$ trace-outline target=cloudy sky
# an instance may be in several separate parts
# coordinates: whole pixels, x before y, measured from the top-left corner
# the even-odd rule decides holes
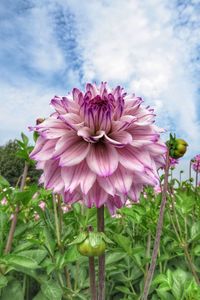
[[[200,71],[200,0],[99,0],[88,1],[81,0],[0,0],[0,66],[1,70],[0,83],[1,96],[0,101],[0,144],[19,136],[22,130],[28,135],[27,127],[34,124],[37,117],[46,117],[51,110],[48,103],[54,95],[64,95],[76,86],[82,89],[87,81],[108,81],[110,86],[123,85],[128,91],[144,98],[146,104],[155,108],[157,116],[157,124],[187,140],[190,146],[185,161],[200,151],[200,83],[199,79]]]

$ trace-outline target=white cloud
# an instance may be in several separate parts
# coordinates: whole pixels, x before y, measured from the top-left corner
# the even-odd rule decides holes
[[[199,151],[200,137],[200,126],[197,113],[198,109],[197,90],[198,86],[195,77],[195,71],[199,64],[191,62],[200,39],[200,32],[197,26],[189,25],[200,22],[200,17],[191,4],[184,9],[181,16],[172,4],[165,0],[143,0],[115,0],[109,1],[105,0],[83,1],[80,6],[80,0],[59,0],[47,1],[35,1],[32,9],[26,14],[18,18],[17,24],[24,28],[24,34],[26,38],[21,47],[27,54],[26,59],[30,68],[43,74],[64,72],[68,80],[66,84],[68,91],[73,83],[80,87],[79,76],[79,69],[71,67],[73,63],[73,57],[67,58],[68,44],[66,37],[68,33],[75,40],[78,54],[82,63],[79,68],[83,74],[82,82],[96,80],[100,81],[105,80],[112,84],[123,84],[129,92],[133,92],[144,97],[147,103],[155,107],[159,123],[162,127],[166,127],[186,139],[190,143],[188,158]],[[28,125],[33,123],[36,117],[41,114],[41,108],[48,112],[48,101],[57,92],[54,85],[36,83],[27,81],[13,86],[10,82],[2,87],[1,94],[8,100],[4,105],[2,118],[9,128],[15,128],[21,130]],[[62,10],[64,25],[71,21],[68,17],[69,12],[75,16],[76,30],[72,27],[65,34],[62,23],[55,30],[55,20],[52,16],[56,15],[58,8]],[[187,21],[183,26],[179,24],[184,17]],[[62,35],[58,37],[58,29],[62,30]],[[58,42],[63,38],[64,47]],[[19,115],[12,117],[12,111]],[[67,68],[67,77],[65,72]]]
[[[79,23],[79,41],[82,52],[84,76],[84,81],[90,81],[95,79],[109,81],[115,84],[121,83],[127,87],[129,91],[135,91],[137,95],[142,95],[146,101],[156,108],[159,115],[159,120],[171,130],[186,139],[187,139],[190,145],[190,150],[188,156],[192,153],[199,150],[200,138],[200,125],[198,121],[197,84],[194,80],[195,63],[191,63],[191,55],[197,45],[199,33],[188,25],[182,26],[185,33],[178,29],[178,24],[175,13],[172,7],[167,7],[167,1],[156,0],[150,1],[119,1],[103,1],[85,2],[82,7],[82,10],[77,10],[78,5],[77,1],[70,2]],[[191,22],[200,19],[197,13],[192,6],[186,9],[185,13]]]

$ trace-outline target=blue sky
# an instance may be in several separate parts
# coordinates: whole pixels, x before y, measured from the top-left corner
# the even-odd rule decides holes
[[[121,84],[129,91],[143,97],[146,103],[154,107],[157,114],[157,124],[182,137],[188,141],[190,145],[186,160],[200,151],[200,84],[199,80],[200,68],[200,0],[181,1],[149,0],[95,0],[91,1],[69,0],[0,0],[0,65],[1,69],[0,84],[1,95],[0,132],[0,144],[19,136],[21,131],[28,133],[27,127],[34,124],[37,117],[46,117],[51,110],[48,103],[54,95],[64,95],[75,86],[82,88],[87,81],[107,81],[112,86]]]

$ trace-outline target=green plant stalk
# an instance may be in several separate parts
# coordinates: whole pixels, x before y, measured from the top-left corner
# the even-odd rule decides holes
[[[74,285],[74,289],[75,291],[78,287],[78,283],[79,273],[79,263],[77,260],[76,265],[76,269],[75,278]]]
[[[53,201],[54,217],[56,231],[56,235],[58,247],[61,253],[64,254],[64,251],[63,246],[61,240],[61,231],[60,233],[61,228],[60,225],[62,221],[61,222],[59,221],[57,208],[56,201],[56,195],[53,195]],[[71,284],[70,277],[69,273],[66,267],[64,268],[65,274],[67,287],[70,288],[71,288]],[[61,218],[61,215],[60,216]]]
[[[150,230],[148,231],[147,242],[146,253],[146,257],[150,257],[151,242],[151,234]],[[146,277],[148,272],[149,266],[149,262],[147,262],[146,264],[145,279]]]
[[[188,245],[186,243],[183,248],[184,248],[184,250],[186,257],[187,258],[189,267],[194,277],[197,284],[200,285],[200,281],[195,269],[194,265],[192,261],[192,259],[189,253],[188,249]]]
[[[89,257],[89,270],[90,286],[91,300],[97,300],[96,282],[95,277],[95,264],[94,257]]]
[[[144,285],[143,295],[142,298],[143,300],[147,300],[148,295],[150,287],[154,273],[156,264],[157,257],[160,244],[160,240],[162,232],[163,223],[164,217],[164,213],[166,204],[168,187],[168,183],[169,165],[170,167],[169,158],[169,150],[167,150],[166,160],[165,173],[164,180],[164,184],[162,192],[162,201],[161,201],[159,217],[157,225],[156,233],[156,237],[154,242],[154,246],[152,256],[151,262]]]
[[[98,262],[99,271],[98,274],[98,300],[105,300],[105,254],[104,254],[99,257]],[[104,206],[99,207],[101,208],[97,208],[97,227],[99,232],[104,232]]]
[[[56,200],[57,200],[56,195],[53,195],[53,203],[54,215],[55,227],[56,231],[57,243],[60,250],[61,247],[61,238],[59,224],[57,209]]]
[[[20,208],[18,204],[17,204],[11,224],[10,228],[6,245],[4,252],[6,254],[10,253],[12,246],[12,245],[14,234],[16,227],[17,223],[18,215]],[[21,193],[24,189],[26,179],[28,171],[28,164],[26,160],[25,163],[22,178],[20,186],[20,191]]]
[[[190,160],[189,169],[189,179],[191,179],[192,165],[192,160]]]

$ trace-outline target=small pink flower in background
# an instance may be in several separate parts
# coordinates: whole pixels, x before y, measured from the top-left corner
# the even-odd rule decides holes
[[[105,82],[99,85],[87,83],[85,93],[74,87],[72,93],[64,97],[55,96],[51,103],[55,111],[50,117],[33,128],[39,135],[35,147],[30,156],[37,161],[37,168],[44,170],[39,182],[44,183],[45,188],[62,195],[65,203],[71,204],[81,200],[88,207],[106,205],[113,215],[117,208],[121,208],[126,202],[128,196],[133,202],[137,202],[143,187],[147,185],[155,186],[160,182],[157,170],[165,164],[166,145],[160,141],[160,135],[163,131],[154,125],[155,114],[152,108],[142,106],[142,99],[132,94],[128,95],[120,85],[111,90]]]
[[[40,202],[38,206],[44,211],[46,207],[46,203],[44,201],[40,201]]]
[[[175,158],[169,157],[170,163],[170,168],[173,168],[174,169],[179,162],[179,160]]]
[[[195,172],[200,173],[200,154],[199,154],[195,156],[192,163],[192,167]]]
[[[71,210],[71,205],[62,205],[62,208],[61,206],[63,213],[66,213]]]
[[[154,187],[154,193],[157,195],[161,193],[162,191],[160,185],[158,185]]]
[[[37,221],[40,219],[40,218],[39,214],[35,212],[34,215],[34,220]]]
[[[8,202],[5,196],[1,201],[1,205],[5,206],[5,204],[6,206]]]

